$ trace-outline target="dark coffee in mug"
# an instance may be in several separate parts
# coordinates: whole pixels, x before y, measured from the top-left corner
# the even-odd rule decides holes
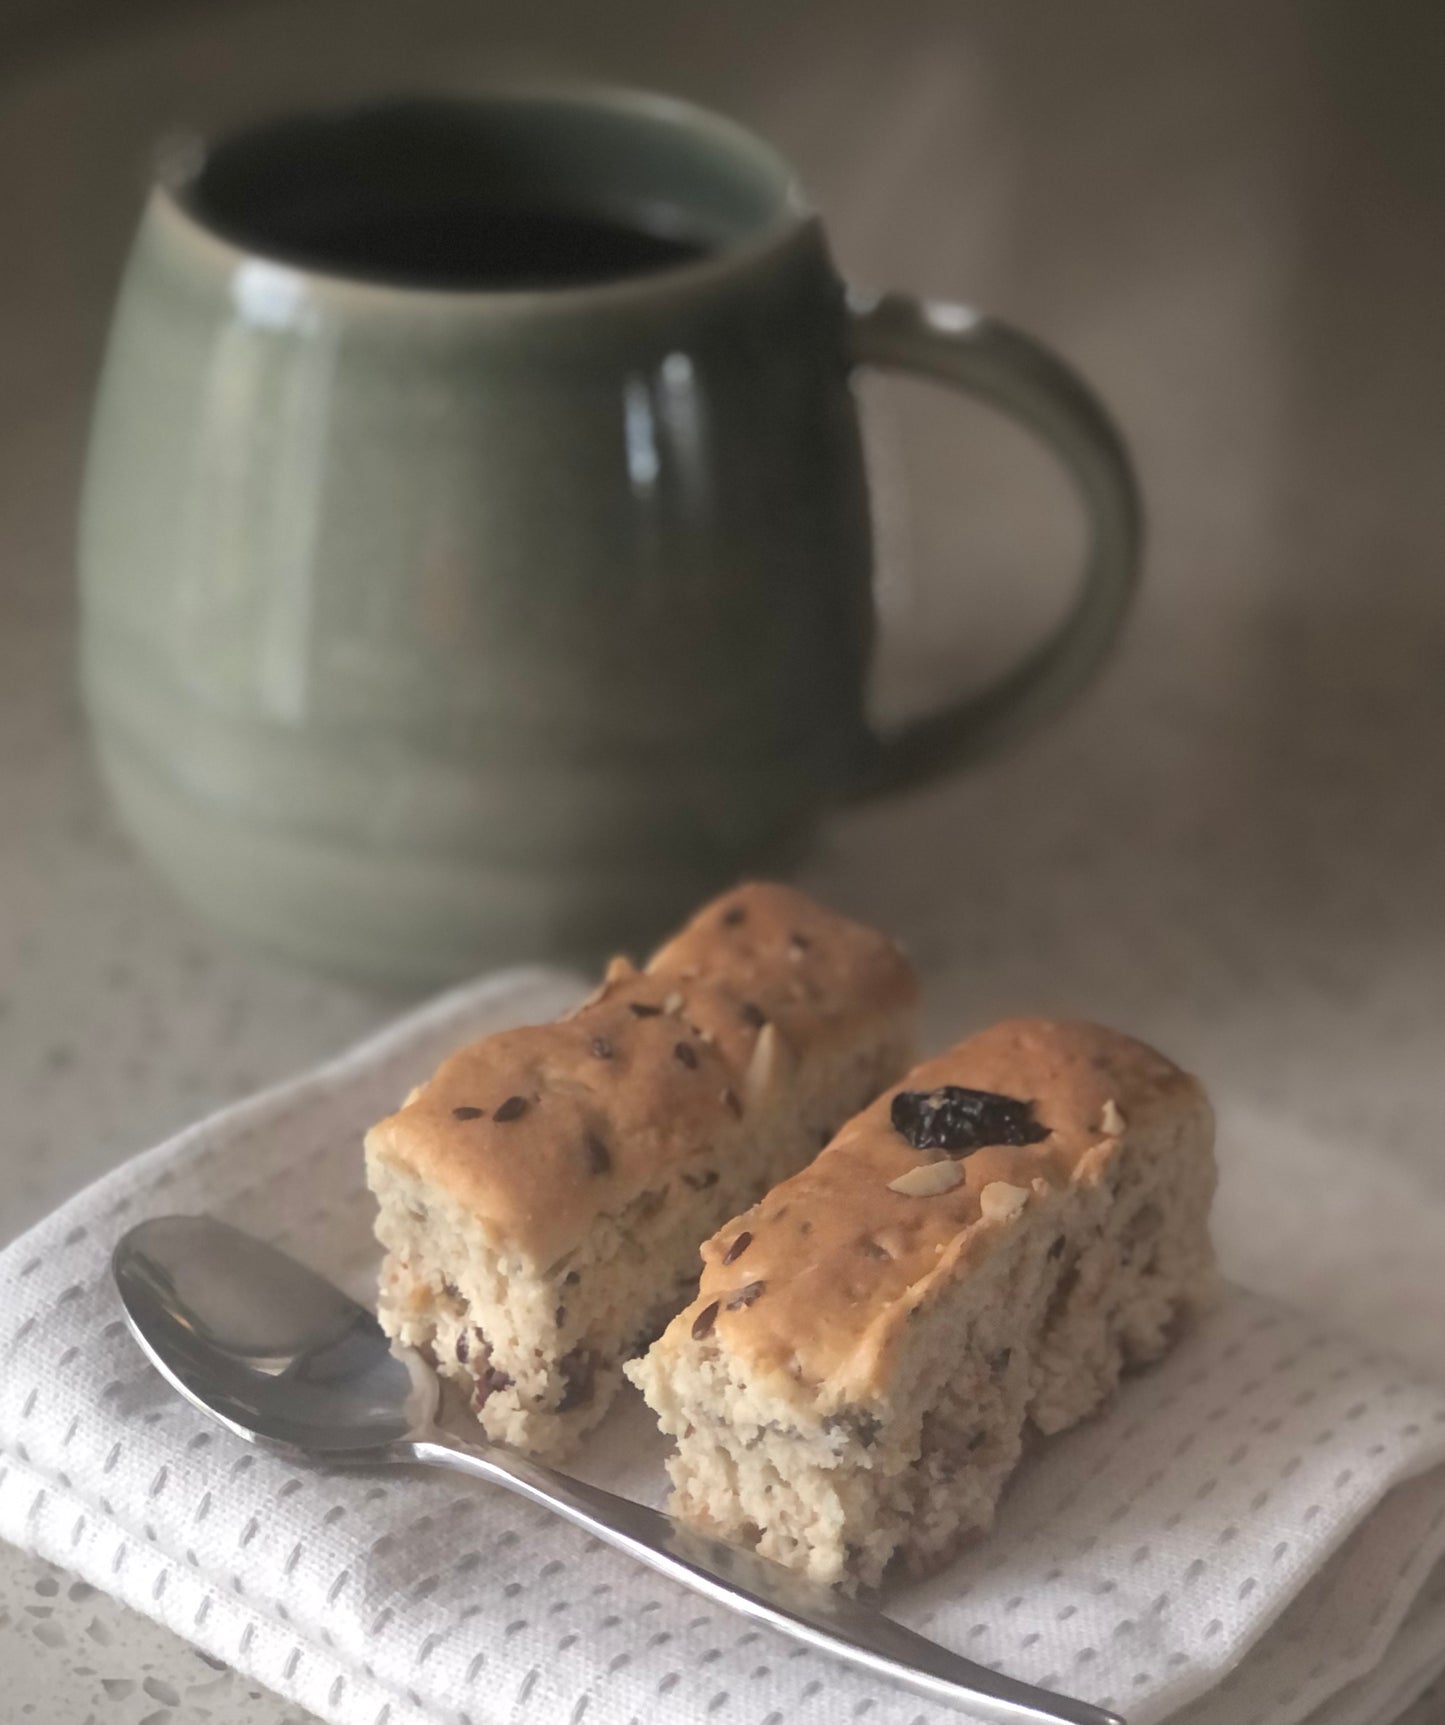
[[[195,219],[239,246],[304,268],[382,284],[461,291],[530,291],[599,284],[692,262],[712,249],[707,237],[670,201],[629,199],[626,190],[584,208],[545,160],[527,158],[501,126],[458,132],[454,114],[420,103],[363,109],[343,133],[331,116],[301,116],[243,133],[214,147],[181,195]]]
[[[479,196],[419,208],[361,200],[264,213],[264,220],[236,222],[233,232],[267,236],[272,252],[299,266],[397,286],[462,290],[539,290],[597,284],[677,266],[705,255],[706,248],[695,242],[600,217],[538,207],[496,205]]]

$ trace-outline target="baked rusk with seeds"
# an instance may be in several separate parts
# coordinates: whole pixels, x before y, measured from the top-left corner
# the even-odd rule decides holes
[[[1083,1418],[1109,1394],[1124,1367],[1162,1354],[1180,1316],[1207,1299],[1213,1276],[1207,1217],[1215,1181],[1212,1112],[1200,1084],[1142,1043],[1092,1024],[1023,1020],[995,1026],[921,1066],[841,1129],[822,1154],[707,1242],[699,1294],[629,1373],[678,1445],[671,1464],[675,1512],[817,1580],[856,1588],[895,1572],[926,1574],[989,1524],[1030,1424],[1052,1434]]]
[[[366,1140],[368,1180],[381,1208],[376,1230],[385,1250],[379,1314],[389,1335],[428,1352],[443,1375],[461,1383],[489,1436],[535,1453],[562,1457],[602,1415],[621,1381],[621,1362],[653,1338],[696,1288],[699,1245],[721,1222],[808,1161],[844,1119],[899,1076],[911,1060],[918,989],[910,967],[892,941],[781,886],[752,883],[707,906],[641,970],[615,960],[598,992],[565,1021],[492,1035],[456,1053]]]

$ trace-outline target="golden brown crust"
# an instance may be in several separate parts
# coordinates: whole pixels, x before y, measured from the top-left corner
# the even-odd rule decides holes
[[[664,1353],[690,1347],[696,1327],[744,1365],[749,1378],[794,1402],[811,1402],[822,1412],[881,1393],[890,1381],[892,1351],[910,1313],[1012,1224],[1002,1190],[992,1196],[986,1218],[981,1193],[996,1182],[1029,1192],[1107,1177],[1125,1130],[1146,1128],[1168,1110],[1207,1116],[1209,1106],[1199,1083],[1142,1042],[1092,1024],[1018,1019],[992,1027],[922,1065],[844,1126],[821,1155],[706,1242],[700,1293],[656,1345]],[[1034,1145],[981,1147],[958,1162],[959,1183],[929,1196],[909,1196],[889,1184],[931,1159],[915,1150],[891,1124],[892,1099],[901,1090],[930,1090],[950,1083],[1029,1101],[1049,1136]]]
[[[669,1179],[763,1097],[771,1067],[784,1069],[795,1053],[854,1038],[860,1024],[911,1005],[918,991],[911,969],[892,942],[782,886],[758,883],[739,887],[706,907],[639,972],[616,962],[599,991],[568,1020],[492,1035],[450,1056],[402,1108],[367,1135],[370,1152],[445,1190],[486,1226],[496,1245],[538,1263],[553,1262],[582,1241],[599,1213],[616,1214]]]

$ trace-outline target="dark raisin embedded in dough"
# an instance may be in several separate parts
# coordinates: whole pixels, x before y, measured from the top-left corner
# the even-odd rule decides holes
[[[528,1102],[526,1097],[519,1094],[510,1096],[500,1104],[493,1114],[494,1121],[502,1123],[510,1122],[519,1118],[527,1111]]]
[[[736,1091],[730,1086],[725,1086],[720,1094],[721,1101],[735,1117],[741,1118],[743,1113],[743,1105]]]
[[[753,1236],[749,1231],[745,1230],[738,1234],[728,1248],[722,1259],[723,1265],[729,1265],[736,1261],[751,1244]]]
[[[637,1018],[647,1018],[661,1016],[662,1006],[639,1002],[633,1002],[628,1004],[630,1010]]]
[[[707,1189],[717,1184],[719,1179],[719,1174],[714,1168],[701,1173],[682,1172],[681,1177],[683,1184],[693,1191],[699,1191]]]
[[[863,1448],[871,1448],[877,1443],[882,1423],[879,1418],[868,1413],[859,1413],[853,1417],[852,1423],[857,1440]]]
[[[565,1325],[567,1312],[565,1305],[560,1304],[555,1308],[554,1317],[555,1326],[560,1330]]]
[[[589,1404],[595,1395],[597,1370],[599,1365],[598,1357],[593,1350],[579,1346],[561,1357],[558,1366],[564,1380],[564,1390],[558,1405],[558,1412],[565,1412]]]
[[[608,1038],[601,1036],[596,1036],[591,1040],[590,1051],[595,1058],[603,1060],[611,1060],[614,1055],[614,1047]]]
[[[891,1254],[878,1241],[871,1239],[864,1239],[860,1244],[861,1249],[865,1256],[872,1258],[891,1261]]]
[[[564,1285],[575,1286],[580,1282],[580,1272],[575,1269],[570,1269],[564,1277]]]
[[[740,1015],[744,1022],[757,1029],[763,1028],[767,1022],[766,1016],[756,1003],[748,1001],[742,1003],[739,1009]]]
[[[720,1302],[715,1300],[698,1313],[693,1322],[691,1332],[693,1339],[702,1339],[712,1331],[718,1314]]]
[[[492,1395],[513,1386],[514,1379],[506,1372],[489,1364],[476,1375],[472,1400],[474,1408],[479,1412]]]
[[[468,1361],[470,1350],[469,1330],[463,1329],[458,1333],[455,1343],[455,1355],[458,1362],[464,1364]]]
[[[1122,1243],[1126,1249],[1132,1249],[1147,1241],[1156,1234],[1162,1220],[1162,1214],[1157,1203],[1147,1199],[1134,1213],[1124,1225],[1122,1232]]]
[[[467,1105],[463,1105],[452,1108],[453,1117],[459,1120],[472,1120],[480,1117],[484,1111],[478,1107]]]
[[[695,1049],[687,1042],[680,1041],[675,1044],[673,1052],[676,1059],[687,1068],[695,1070],[698,1066],[698,1056]]]
[[[1055,1238],[1048,1250],[1047,1257],[1052,1260],[1058,1258],[1063,1252],[1065,1245],[1065,1238],[1062,1234]]]
[[[741,924],[746,918],[746,907],[740,904],[733,904],[723,913],[722,920],[725,926],[735,927]]]
[[[610,1172],[612,1165],[611,1154],[602,1139],[594,1133],[589,1133],[586,1139],[586,1147],[589,1169],[593,1175],[602,1175]]]
[[[915,1150],[941,1150],[950,1155],[963,1156],[987,1145],[1025,1146],[1048,1137],[1050,1129],[1033,1119],[1033,1102],[958,1086],[948,1085],[929,1091],[901,1091],[892,1099],[891,1124]]]
[[[747,1307],[754,1303],[765,1290],[766,1282],[759,1280],[745,1285],[734,1294],[727,1302],[727,1310],[732,1311]]]
[[[1079,1267],[1076,1260],[1062,1268],[1045,1310],[1044,1325],[1046,1329],[1059,1318],[1067,1305],[1079,1281]]]

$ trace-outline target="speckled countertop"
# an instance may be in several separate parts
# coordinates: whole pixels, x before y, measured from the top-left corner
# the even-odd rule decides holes
[[[810,869],[810,885],[901,933],[923,962],[937,1037],[1021,1007],[1086,1012],[1140,1030],[1204,1073],[1215,1088],[1414,1164],[1445,1189],[1439,1127],[1445,988],[1445,410],[1445,164],[1404,9],[1397,39],[1347,40],[1343,7],[975,5],[670,8],[542,4],[525,13],[429,0],[238,0],[174,13],[157,6],[0,61],[0,208],[11,243],[0,258],[0,1242],[95,1174],[205,1110],[340,1047],[399,1006],[238,953],[192,921],[133,860],[96,789],[74,697],[70,522],[88,400],[119,260],[141,191],[147,140],[177,122],[221,123],[258,106],[393,83],[561,69],[678,88],[760,125],[794,156],[831,219],[840,260],[866,282],[916,286],[1004,310],[1075,356],[1114,404],[1138,452],[1153,521],[1147,597],[1110,674],[1072,719],[956,785],[837,819]],[[1044,462],[985,417],[893,385],[869,390],[893,638],[881,690],[943,688],[1005,649],[1058,592],[1074,548],[1068,511]],[[277,1723],[282,1707],[117,1607],[8,1550],[0,1552],[0,1720]]]

